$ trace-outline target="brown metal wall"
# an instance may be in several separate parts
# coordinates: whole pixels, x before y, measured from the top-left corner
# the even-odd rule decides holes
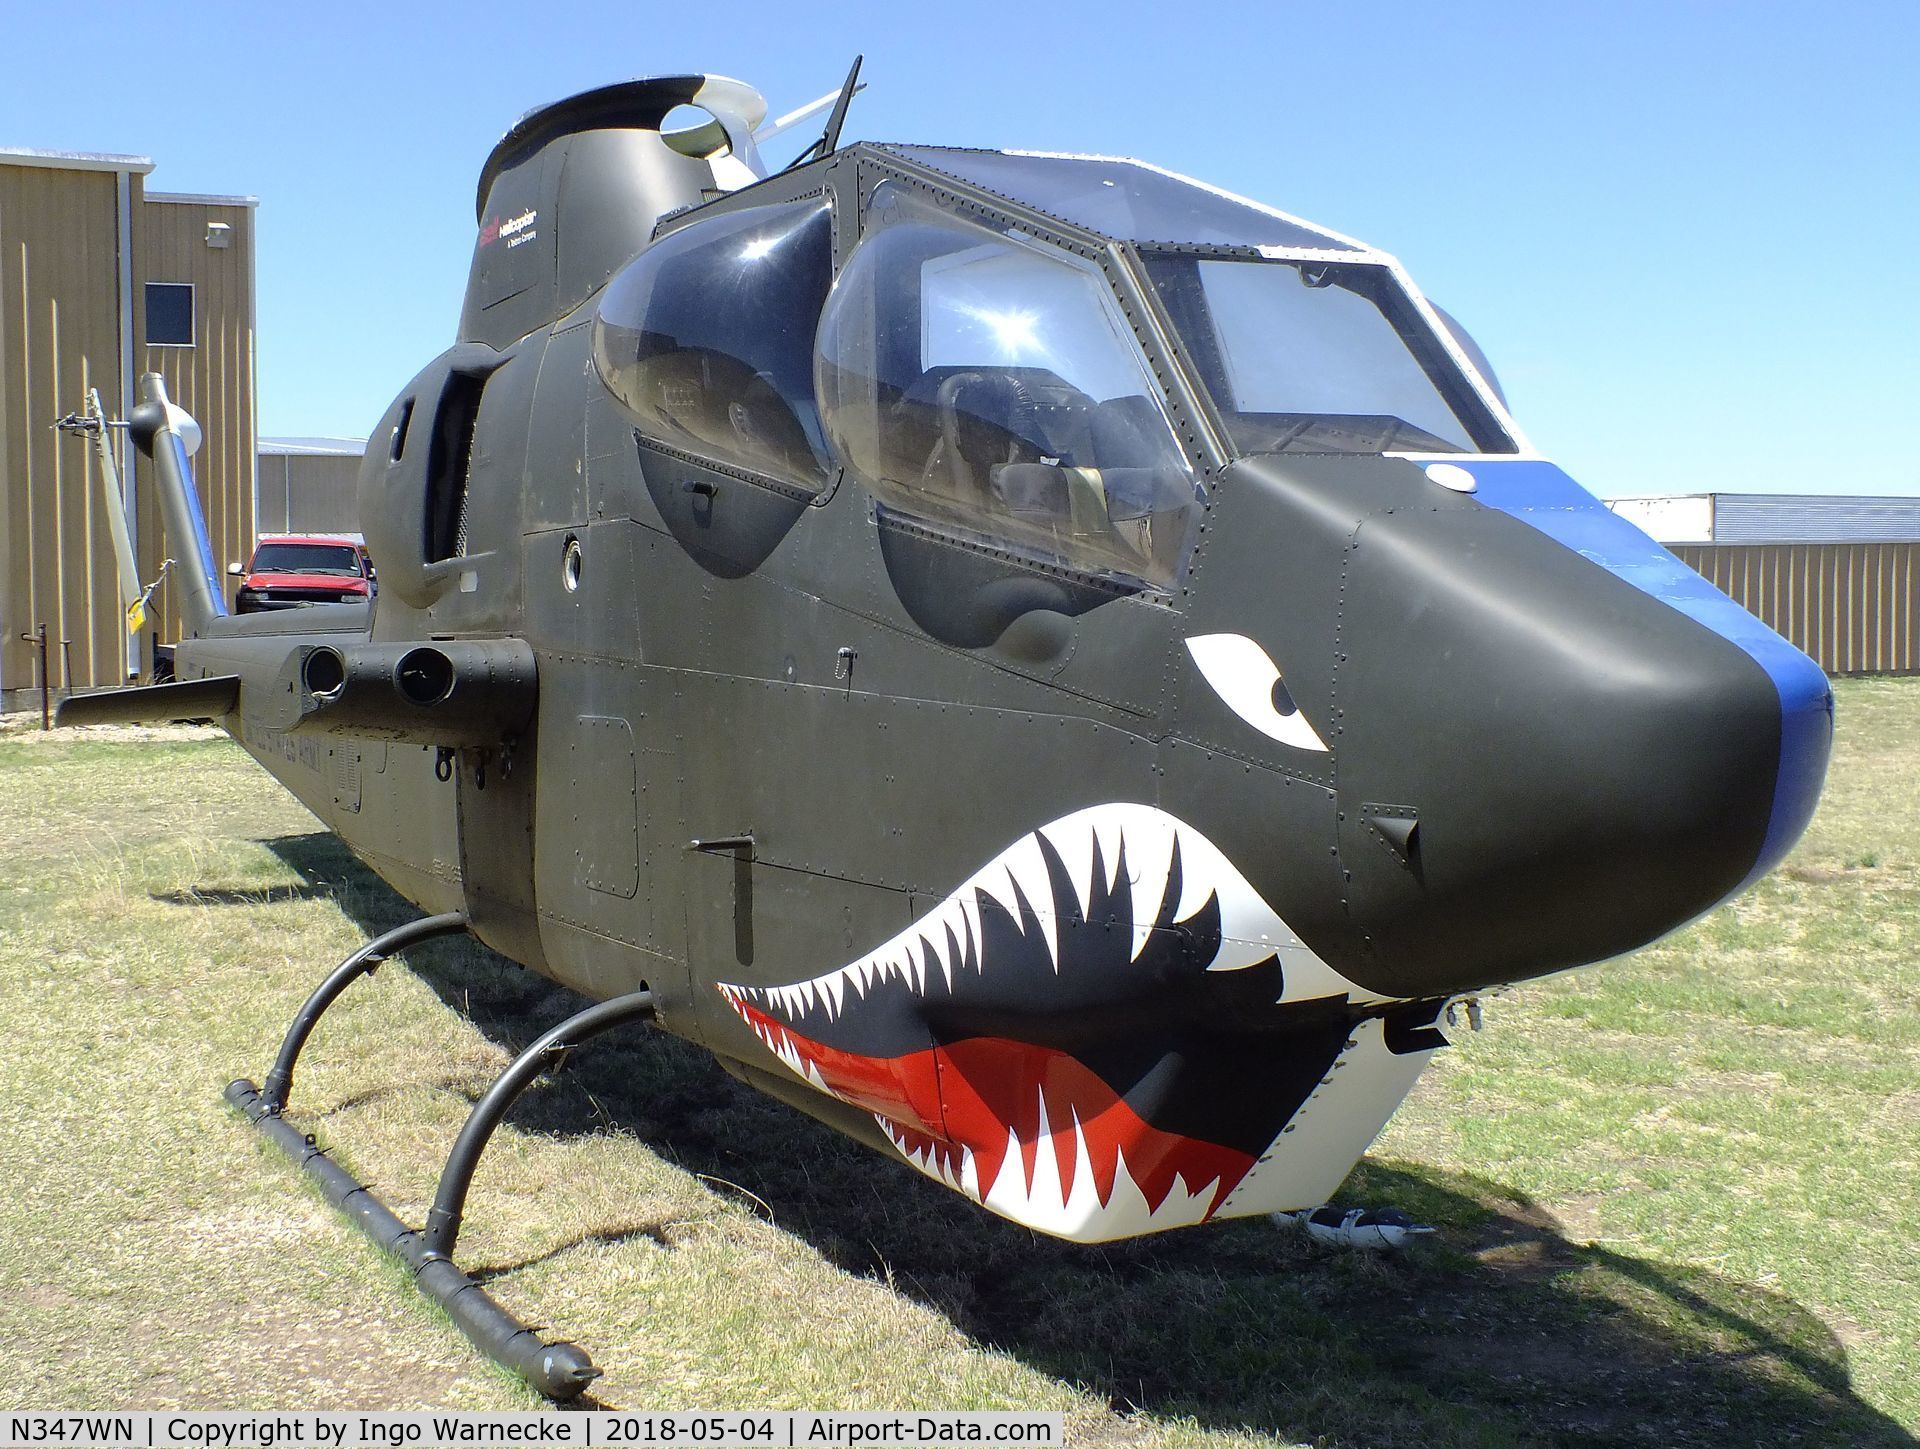
[[[1816,660],[1830,674],[1920,674],[1920,602],[1915,585],[1920,576],[1920,542],[1803,544],[1679,545],[1672,549],[1680,558]]]
[[[91,448],[52,430],[54,418],[83,406],[88,388],[97,388],[110,415],[118,415],[121,393],[117,175],[109,171],[9,165],[0,157],[0,636],[0,682],[10,691],[35,683],[35,653],[18,636],[45,622],[51,641],[51,672],[56,688],[64,679],[61,639],[67,640],[74,686],[117,684],[125,679],[127,661],[116,575]]]
[[[144,334],[144,282],[185,282],[194,284],[195,346],[142,346],[142,371],[160,371],[172,399],[201,423],[206,439],[193,464],[217,568],[248,561],[254,537],[254,473],[256,462],[253,211],[244,205],[149,201],[136,205],[134,218],[135,310]],[[164,557],[186,558],[188,543],[163,539],[157,503],[144,479],[141,491],[140,547],[142,580],[150,580]],[[161,642],[176,639],[179,631],[171,583],[159,592]],[[216,221],[231,225],[231,244],[223,249],[206,245],[208,223]],[[224,575],[230,607],[234,581]]]
[[[267,453],[259,458],[259,533],[301,533],[330,534],[359,533],[357,489],[360,458],[348,455]]]

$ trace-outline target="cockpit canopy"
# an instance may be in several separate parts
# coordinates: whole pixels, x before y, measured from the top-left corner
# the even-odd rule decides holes
[[[646,435],[672,447],[814,492],[827,482],[828,457],[813,396],[813,340],[832,279],[830,208],[823,197],[808,201],[722,213],[659,239],[613,279],[600,302],[594,335],[594,356],[599,375]]]
[[[1488,379],[1475,374],[1471,345],[1415,293],[1392,261],[1347,238],[1138,162],[914,147],[861,147],[864,205],[856,244],[842,238],[836,276],[831,199],[823,195],[717,212],[670,230],[613,279],[598,308],[594,355],[601,376],[646,438],[806,497],[820,493],[840,469],[870,490],[882,518],[1088,577],[1159,590],[1171,588],[1191,543],[1210,467],[1242,453],[1508,452],[1515,448]],[[1197,399],[1207,428],[1183,420],[1181,398]]]
[[[1360,257],[1370,254],[1366,247],[1348,238],[1195,181],[1137,161],[1117,158],[892,145],[880,149],[975,185],[1099,237],[1142,246],[1256,250],[1270,248]]]
[[[1162,409],[1159,391],[1105,278],[1093,263],[1014,231],[971,223],[888,181],[872,195],[862,238],[835,286],[819,334],[814,381],[834,453],[887,507],[1034,551],[1081,571],[1123,575],[1165,586],[1175,573],[1196,496],[1195,478]]]

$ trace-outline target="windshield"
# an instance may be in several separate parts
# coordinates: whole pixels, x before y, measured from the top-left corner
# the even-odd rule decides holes
[[[1386,267],[1373,264],[1212,259],[1147,251],[1145,265],[1189,355],[1217,405],[1235,451],[1376,454],[1388,452],[1512,452],[1513,446]]]
[[[276,543],[260,545],[254,556],[251,572],[265,573],[338,574],[360,576],[358,550],[350,545]]]

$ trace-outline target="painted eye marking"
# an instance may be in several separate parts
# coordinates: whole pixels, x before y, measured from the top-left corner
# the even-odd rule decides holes
[[[1328,748],[1296,704],[1269,655],[1254,641],[1238,634],[1216,634],[1189,638],[1185,641],[1199,671],[1225,704],[1242,720],[1265,735],[1291,747],[1308,751],[1327,752]]]

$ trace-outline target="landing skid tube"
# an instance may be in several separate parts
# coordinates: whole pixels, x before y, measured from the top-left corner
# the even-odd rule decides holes
[[[408,1265],[420,1290],[444,1309],[467,1338],[487,1357],[520,1375],[546,1396],[561,1401],[578,1396],[600,1373],[584,1350],[569,1342],[549,1342],[497,1302],[452,1261],[468,1192],[484,1148],[512,1104],[542,1072],[558,1070],[575,1047],[613,1027],[654,1016],[651,993],[644,990],[587,1007],[544,1034],[516,1058],[476,1105],[450,1151],[424,1230],[409,1229],[375,1194],[316,1145],[314,1137],[287,1120],[284,1111],[298,1057],[322,1014],[355,978],[371,974],[390,953],[417,942],[466,930],[466,916],[456,913],[419,920],[382,935],[345,960],[308,999],[290,1027],[264,1089],[243,1078],[226,1087],[225,1098],[315,1181],[325,1196],[376,1244]]]

